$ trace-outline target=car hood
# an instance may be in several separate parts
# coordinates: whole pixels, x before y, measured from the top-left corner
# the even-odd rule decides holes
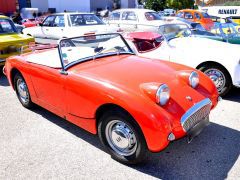
[[[174,65],[173,67],[157,60],[148,59],[140,57],[133,55],[115,55],[117,56],[106,57],[87,62],[84,62],[72,68],[74,73],[78,75],[84,75],[93,77],[106,81],[117,84],[123,84],[127,85],[128,84],[133,86],[137,86],[142,83],[149,82],[157,82],[166,83],[173,80],[175,76],[174,71],[175,73]]]
[[[69,69],[74,75],[76,77],[87,81],[91,81],[102,86],[111,90],[115,90],[119,91],[128,92],[132,94],[142,94],[141,85],[148,83],[150,86],[153,85],[158,87],[164,83],[170,87],[172,96],[171,97],[177,101],[180,100],[188,95],[192,95],[196,97],[196,101],[202,100],[204,97],[194,89],[189,86],[187,81],[183,81],[182,77],[179,76],[179,72],[191,72],[194,70],[192,68],[178,64],[172,63],[166,61],[162,61],[140,57],[133,55],[116,55],[116,56],[101,58],[82,63],[75,66]],[[181,92],[182,97],[178,97]]]
[[[7,43],[15,43],[30,42],[34,41],[34,38],[21,34],[20,34],[14,33],[16,34],[8,34],[0,35],[0,41],[1,45],[3,43],[9,44]]]

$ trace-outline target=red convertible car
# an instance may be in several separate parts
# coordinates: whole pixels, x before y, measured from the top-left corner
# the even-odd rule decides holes
[[[136,56],[120,34],[103,34],[94,36],[94,38],[85,36],[60,40],[57,48],[41,50],[9,58],[6,63],[4,70],[9,82],[15,91],[19,100],[24,107],[31,108],[37,104],[84,129],[94,134],[98,134],[101,141],[113,158],[122,163],[131,164],[137,163],[144,159],[148,151],[158,152],[166,148],[169,142],[183,137],[187,135],[190,140],[200,132],[209,122],[210,111],[218,104],[218,92],[212,81],[201,72],[185,66],[165,61],[151,60]],[[109,45],[108,41],[114,40],[116,42]]]

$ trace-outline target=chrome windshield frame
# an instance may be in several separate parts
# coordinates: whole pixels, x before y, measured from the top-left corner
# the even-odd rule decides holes
[[[83,36],[79,36],[68,38],[64,38],[59,40],[58,43],[58,47],[57,45],[60,60],[62,68],[62,72],[66,72],[69,68],[77,64],[91,60],[93,60],[97,58],[100,58],[110,56],[118,54],[117,53],[111,54],[107,54],[96,56],[94,59],[92,56],[90,57],[83,58],[75,61],[65,66],[62,54],[61,44],[63,41],[70,40],[70,41],[74,39],[95,36],[113,35],[118,35],[124,43],[128,49],[130,51],[128,52],[124,53],[119,53],[120,54],[130,54],[135,55],[135,54],[127,42],[120,33],[106,33],[104,34],[98,34]]]

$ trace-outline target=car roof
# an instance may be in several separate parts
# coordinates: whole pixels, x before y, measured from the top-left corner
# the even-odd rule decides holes
[[[154,10],[148,9],[144,9],[130,8],[123,8],[125,9],[120,9],[112,11],[112,12],[116,12],[129,11],[142,12],[156,12]]]
[[[49,14],[52,15],[66,15],[64,14],[69,15],[82,14],[92,14],[92,15],[95,13],[81,12],[62,12],[64,13],[59,13]]]
[[[179,10],[179,12],[201,12],[199,13],[203,12],[198,10],[192,9],[181,9],[183,10]]]

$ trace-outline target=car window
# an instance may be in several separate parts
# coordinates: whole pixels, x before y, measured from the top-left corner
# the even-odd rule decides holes
[[[128,12],[123,12],[122,16],[122,20],[126,20],[137,21],[137,17],[135,13],[130,11]]]
[[[199,13],[194,13],[195,18],[199,20],[201,19],[201,17]]]
[[[53,24],[55,16],[48,16],[43,23],[43,26],[46,26],[51,27]]]
[[[104,24],[102,20],[99,19],[96,15],[92,14],[72,14],[74,15],[70,15],[70,19],[72,24],[72,26],[77,26],[92,25],[100,25]]]
[[[184,18],[184,13],[183,12],[179,12],[176,16],[182,18]]]
[[[206,18],[210,18],[209,14],[204,12],[202,12],[203,17]]]
[[[54,27],[64,27],[65,25],[64,20],[64,16],[62,15],[58,16],[56,16],[56,17],[53,24]]]
[[[146,11],[145,16],[148,21],[157,20],[162,20],[161,16],[155,12],[147,12]]]
[[[120,12],[113,12],[115,13],[111,13],[109,19],[110,20],[119,20],[120,18]]]
[[[187,19],[193,19],[193,17],[191,13],[189,12],[185,12],[184,18]]]
[[[10,20],[6,19],[0,19],[0,34],[9,33],[15,33],[16,31],[16,29],[15,29],[13,24]]]

